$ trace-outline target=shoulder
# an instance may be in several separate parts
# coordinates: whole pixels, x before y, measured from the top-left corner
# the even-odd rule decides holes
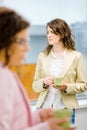
[[[78,51],[74,50],[67,50],[67,53],[71,54],[72,55],[73,55],[78,58],[81,57],[82,57],[82,53]]]
[[[4,79],[9,76],[10,73],[7,67],[0,67],[0,75],[3,79],[4,76]]]
[[[0,77],[3,77],[1,78],[0,79],[0,90],[1,90],[0,94],[4,94],[2,96],[4,95],[6,98],[7,95],[11,96],[11,95],[15,95],[16,94],[18,90],[18,86],[15,78],[14,77],[13,72],[9,69],[7,67],[1,68],[0,66]],[[12,97],[13,97],[14,96],[12,96]]]
[[[79,57],[80,55],[81,57],[82,53],[78,51],[73,51],[74,54]]]
[[[3,77],[1,78],[0,79],[0,83],[4,84],[8,85],[6,84],[11,84],[11,83],[13,80],[12,74],[10,70],[6,67],[0,67],[0,77]]]
[[[46,58],[48,55],[43,51],[44,52],[40,52],[38,56],[39,59]]]

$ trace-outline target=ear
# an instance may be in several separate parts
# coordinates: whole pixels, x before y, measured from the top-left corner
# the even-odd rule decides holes
[[[11,56],[13,51],[12,50],[14,49],[10,48],[9,48],[8,52],[8,56]]]
[[[12,44],[8,49],[8,56],[11,56],[14,52],[14,45]]]

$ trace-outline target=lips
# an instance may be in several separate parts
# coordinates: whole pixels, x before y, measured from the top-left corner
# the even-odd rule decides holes
[[[53,39],[48,39],[49,42],[53,41]]]

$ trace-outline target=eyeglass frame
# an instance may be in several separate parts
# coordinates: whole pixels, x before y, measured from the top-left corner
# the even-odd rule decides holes
[[[21,38],[19,38],[15,37],[12,41],[17,43],[21,45],[25,45],[25,44],[29,43],[30,39],[29,36],[27,39]]]

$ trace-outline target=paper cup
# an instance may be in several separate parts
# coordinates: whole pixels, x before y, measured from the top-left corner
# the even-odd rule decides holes
[[[58,118],[69,118],[69,121],[67,122],[65,122],[59,125],[65,128],[70,128],[71,123],[72,111],[73,110],[67,109],[62,109],[60,110],[54,110],[54,116]]]
[[[54,84],[57,86],[61,86],[61,80],[63,79],[59,78],[55,78],[54,80]]]

